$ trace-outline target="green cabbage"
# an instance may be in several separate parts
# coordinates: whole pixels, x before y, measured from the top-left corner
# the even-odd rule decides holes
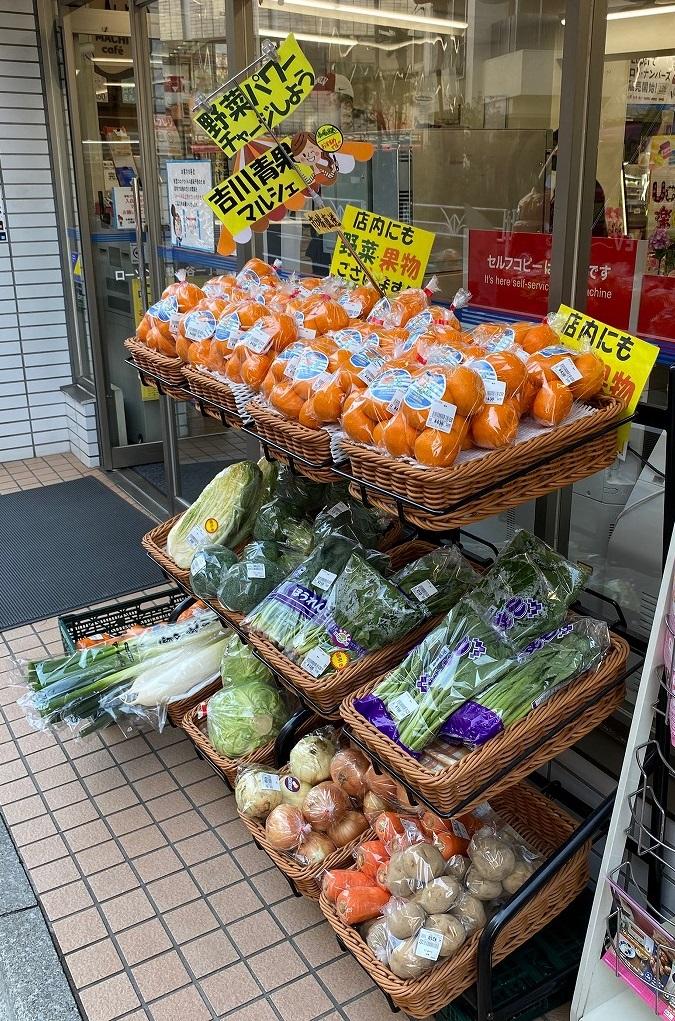
[[[254,681],[265,683],[272,683],[273,676],[270,670],[236,634],[232,633],[225,644],[221,662],[221,675],[223,688],[235,686],[239,684]]]
[[[242,561],[230,567],[222,576],[218,592],[218,599],[225,608],[233,612],[249,613],[274,589],[282,582],[286,575],[285,570],[274,561]]]
[[[213,695],[207,703],[207,729],[210,742],[218,753],[229,758],[239,758],[249,754],[261,746],[276,738],[279,731],[290,715],[280,691],[271,685],[255,680],[250,680],[231,687],[225,688]]]

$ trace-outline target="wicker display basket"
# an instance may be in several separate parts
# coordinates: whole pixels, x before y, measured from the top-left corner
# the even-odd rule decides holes
[[[183,364],[180,358],[166,356],[149,348],[143,343],[133,338],[124,340],[124,346],[130,353],[136,366],[142,374],[146,369],[151,375],[147,382],[151,385],[157,385],[154,376],[159,377],[162,392],[180,401],[187,401],[191,399],[182,370]]]
[[[345,925],[339,917],[334,905],[321,895],[320,907],[339,940],[397,1006],[416,1018],[427,1018],[452,1001],[477,980],[477,951],[480,933],[471,936],[455,956],[432,968],[421,978],[413,980],[399,979],[374,955],[355,928]],[[588,880],[588,858],[590,847],[588,842],[571,859],[522,910],[505,927],[496,940],[492,961],[498,962],[514,951],[563,911],[584,888]],[[536,850],[548,857],[570,837],[575,828],[574,820],[529,784],[519,784],[491,800],[491,807]]]
[[[385,768],[389,767],[404,783],[424,797],[433,808],[442,814],[459,814],[472,809],[482,801],[501,793],[580,740],[619,708],[624,698],[624,684],[619,679],[625,669],[629,648],[624,639],[612,634],[610,648],[599,666],[565,687],[525,717],[444,770],[433,772],[424,767],[365,719],[354,707],[354,700],[373,690],[379,678],[345,698],[340,708],[341,717],[355,737],[366,745]]]
[[[424,468],[348,440],[343,441],[342,447],[351,464],[352,475],[364,484],[365,494],[357,482],[350,485],[352,495],[390,513],[397,513],[396,497],[419,504],[424,510],[407,503],[402,505],[406,520],[417,527],[427,530],[442,531],[460,527],[530,501],[595,473],[613,462],[617,448],[616,430],[624,412],[623,402],[611,397],[597,398],[593,413],[561,427],[543,432],[532,439],[487,453],[482,457],[463,462],[448,468]],[[482,491],[501,480],[502,484],[481,495]],[[390,495],[368,488],[368,484],[378,487]]]
[[[168,576],[173,578],[184,588],[189,590],[190,582],[190,572],[177,566],[166,550],[167,538],[171,529],[182,515],[179,514],[156,526],[143,536],[141,542],[143,548],[150,557],[157,562],[160,567]],[[403,541],[403,529],[398,521],[394,521],[384,534],[377,548],[383,551],[388,551],[396,547]],[[224,615],[238,623],[243,618],[242,614],[231,613],[218,604]]]
[[[182,728],[205,759],[209,761],[218,773],[225,776],[230,786],[234,787],[238,770],[247,764],[256,763],[275,766],[275,741],[271,741],[263,745],[248,755],[235,759],[229,758],[218,753],[210,742],[207,732],[199,726],[199,702],[183,715]],[[314,715],[298,731],[297,736],[299,737],[321,726],[322,720]],[[199,701],[204,701],[222,687],[219,679],[210,693]]]
[[[183,727],[184,716],[212,695],[221,687],[220,680],[217,679],[190,696],[167,705],[167,716],[174,727]]]
[[[271,846],[266,836],[265,825],[258,820],[250,819],[239,813],[241,820],[251,834],[257,845],[266,852],[272,861],[286,877],[298,893],[310,899],[318,901],[321,893],[321,882],[323,874],[327,869],[352,867],[354,860],[354,852],[361,842],[374,838],[374,831],[368,830],[357,839],[332,853],[319,863],[314,865],[303,865],[288,854]],[[289,771],[286,767],[279,772],[284,775]]]
[[[247,406],[255,423],[257,432],[262,442],[267,441],[284,449],[279,450],[275,445],[268,448],[271,457],[288,464],[289,458],[302,459],[293,461],[295,467],[298,472],[317,482],[331,482],[340,480],[333,472],[331,465],[332,461],[330,434],[324,429],[310,429],[284,417],[264,403],[263,398],[257,397]]]
[[[382,674],[400,662],[411,648],[418,644],[441,619],[442,615],[430,618],[394,642],[379,650],[367,654],[341,670],[333,670],[317,679],[287,657],[268,638],[246,627],[247,640],[273,669],[289,680],[294,687],[304,694],[316,709],[329,715],[336,714],[341,701],[349,692],[364,684],[367,679]],[[395,547],[391,552],[392,568],[398,569],[436,548],[432,544],[419,540],[413,540]]]
[[[233,391],[225,382],[190,366],[183,365],[182,373],[192,392],[198,398],[203,398],[207,403],[200,405],[203,413],[220,421],[224,419],[226,423],[240,429],[244,423],[238,408]],[[217,409],[210,406],[212,404],[217,405]]]

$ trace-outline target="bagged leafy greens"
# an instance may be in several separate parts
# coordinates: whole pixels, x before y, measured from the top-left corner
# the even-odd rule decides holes
[[[610,641],[607,625],[603,622],[586,618],[581,618],[566,623],[535,639],[519,654],[507,674],[481,694],[469,700],[448,718],[442,727],[439,736],[450,742],[461,742],[476,746],[480,745],[523,718],[579,676],[597,665],[609,647]]]
[[[517,652],[534,637],[555,627],[563,621],[569,608],[587,581],[590,573],[587,569],[571,563],[532,534],[521,529],[503,549],[496,561],[468,597],[473,609]]]
[[[319,542],[330,534],[340,535],[359,543],[366,548],[372,548],[376,546],[392,520],[346,497],[330,504],[317,515],[314,524],[315,542]]]
[[[220,670],[223,687],[230,687],[242,681],[250,681],[255,680],[267,683],[272,683],[273,675],[269,669],[237,635],[232,633],[228,638],[224,647],[221,660]]]
[[[435,738],[449,716],[470,699],[474,700],[513,669],[519,652],[532,640],[559,627],[587,578],[587,572],[566,560],[528,532],[519,532],[507,545],[481,580],[447,615],[433,632],[369,694],[355,702],[357,710],[384,733],[412,753],[418,753]]]
[[[197,552],[193,558],[190,567],[190,584],[193,592],[200,598],[211,598],[216,595],[223,573],[237,562],[237,556],[232,550],[221,545],[212,544]]]
[[[511,650],[490,627],[463,601],[456,605],[426,638],[368,694],[355,700],[355,708],[377,728],[410,752],[417,753],[433,740],[447,718],[467,700],[504,675],[513,663]]]
[[[248,613],[264,599],[286,576],[285,568],[277,561],[253,560],[244,560],[231,566],[222,576],[218,590],[218,599],[225,608],[233,612]]]
[[[317,483],[298,475],[294,475],[287,466],[280,466],[278,471],[275,492],[278,499],[293,507],[297,515],[313,517],[326,503],[332,491],[339,487],[329,484]]]
[[[253,535],[256,540],[276,541],[308,553],[314,544],[314,539],[311,521],[299,517],[294,506],[275,497],[272,501],[261,507],[256,519],[253,529]]]
[[[388,568],[390,561],[386,555],[373,550],[364,550],[348,539],[331,535],[313,550],[288,578],[275,588],[244,620],[244,624],[266,636],[281,649],[291,648],[308,623],[315,620],[325,607],[327,594],[354,552],[358,551],[366,561],[382,572]]]
[[[283,569],[286,575],[291,573],[305,560],[305,553],[291,546],[269,540],[262,540],[249,543],[241,553],[241,561],[256,561],[275,562]]]
[[[467,590],[471,586],[478,582],[479,577],[455,546],[446,546],[435,549],[413,562],[404,566],[392,576],[391,580],[408,595],[418,601],[432,614],[443,613],[450,609]]]
[[[343,669],[352,662],[391,643],[419,625],[428,614],[425,608],[386,579],[358,553],[354,552],[327,591],[322,606],[316,605],[316,614],[292,640],[284,650],[287,655],[316,678],[334,669]]]

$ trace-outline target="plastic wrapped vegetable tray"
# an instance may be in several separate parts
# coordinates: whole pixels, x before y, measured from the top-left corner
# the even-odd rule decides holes
[[[394,1003],[413,1017],[424,1018],[440,1010],[477,980],[477,953],[480,931],[469,937],[459,952],[418,979],[410,980],[399,979],[377,959],[355,928],[347,925],[341,920],[334,905],[322,894],[319,906],[339,940]],[[582,891],[588,880],[588,857],[590,846],[588,842],[554,876],[505,927],[497,939],[492,960],[498,962],[514,951],[559,914]],[[570,837],[576,827],[573,819],[529,784],[520,784],[491,799],[491,805],[503,820],[510,825],[536,850],[547,858]]]
[[[628,644],[615,634],[611,634],[610,648],[598,666],[570,683],[520,720],[466,755],[458,762],[439,771],[430,771],[367,720],[355,709],[354,701],[373,690],[382,678],[378,678],[346,697],[340,708],[340,715],[356,738],[371,751],[380,762],[412,789],[420,793],[434,810],[445,815],[469,811],[487,798],[491,799],[581,739],[619,708],[623,700],[625,685],[619,680],[625,668],[629,650]]]

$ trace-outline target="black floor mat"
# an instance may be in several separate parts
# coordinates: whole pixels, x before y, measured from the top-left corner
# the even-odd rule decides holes
[[[190,502],[194,502],[208,482],[212,480],[216,475],[228,465],[235,462],[231,460],[213,461],[212,460],[181,464],[180,468],[183,497]],[[134,466],[133,471],[139,474],[148,482],[162,492],[166,494],[166,477],[163,462]]]
[[[70,610],[160,584],[165,579],[158,567],[147,557],[140,545],[141,536],[153,526],[153,521],[95,478],[85,478],[0,496],[0,631],[55,616]]]

